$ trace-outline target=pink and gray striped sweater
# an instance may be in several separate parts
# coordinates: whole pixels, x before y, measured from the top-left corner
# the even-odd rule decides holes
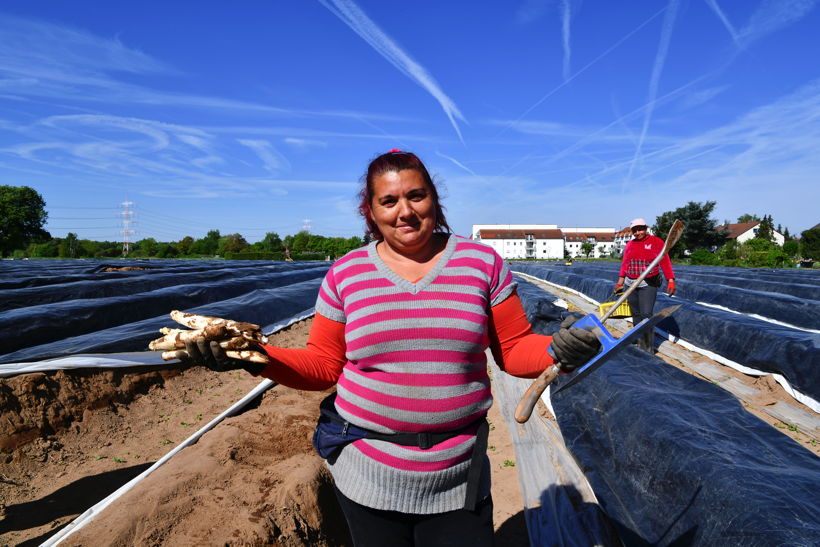
[[[315,311],[328,318],[345,324],[346,362],[337,386],[337,411],[352,424],[383,433],[457,430],[485,416],[492,402],[485,352],[489,345],[487,310],[503,301],[515,290],[512,275],[500,256],[491,247],[452,235],[435,267],[415,284],[403,279],[390,270],[378,256],[375,242],[342,257],[330,269],[319,292]],[[466,478],[476,434],[468,431],[426,450],[375,440],[359,440],[345,447],[330,468],[336,484],[345,496],[367,507],[419,514],[438,513],[462,508],[466,490]],[[485,463],[479,500],[489,493],[489,466]]]

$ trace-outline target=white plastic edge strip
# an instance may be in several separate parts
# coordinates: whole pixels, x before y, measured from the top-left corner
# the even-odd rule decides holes
[[[57,545],[70,535],[83,527],[90,522],[114,501],[133,488],[142,480],[166,462],[183,448],[193,444],[205,433],[214,427],[223,420],[239,411],[252,401],[260,394],[277,384],[271,380],[265,379],[241,399],[211,421],[161,458],[150,467],[127,483],[77,517],[69,525],[40,545],[47,547]],[[311,309],[284,322],[274,325],[268,334],[272,334],[308,317],[314,315],[315,311]]]
[[[752,376],[764,376],[771,375],[784,389],[789,395],[815,412],[820,414],[820,402],[794,389],[783,376],[779,374],[766,372],[751,368],[738,363],[711,351],[697,346],[668,333],[656,327],[656,331],[672,342],[692,351],[696,352],[744,374]]]
[[[718,354],[695,345],[663,331],[655,326],[656,331],[672,342],[690,350],[705,356],[742,373],[752,376],[762,376],[771,375],[784,389],[789,395],[815,412],[820,413],[820,402],[794,389],[782,375],[762,371],[742,365]],[[530,275],[518,272],[513,272],[523,277],[533,279],[579,296],[596,305],[600,304],[586,295],[564,286]],[[542,394],[542,399],[548,407],[552,411],[549,401],[549,389]],[[712,305],[711,307],[719,307]]]
[[[133,488],[138,483],[168,461],[173,456],[184,448],[193,444],[205,433],[214,427],[225,418],[240,410],[263,392],[277,383],[271,380],[265,379],[246,395],[187,439],[173,449],[147,469],[127,483],[74,519],[71,523],[40,545],[49,546],[57,545],[70,535],[83,527],[90,522],[114,501]]]
[[[28,373],[87,368],[122,368],[149,365],[163,365],[168,362],[161,360],[161,351],[132,352],[133,358],[116,357],[99,354],[69,356],[35,362],[13,363],[0,364],[0,378],[14,376]],[[272,325],[266,328],[268,334],[274,333],[295,323],[303,320],[315,314],[314,308],[309,308],[299,314],[281,322]]]
[[[733,313],[750,317],[756,319],[798,330],[813,333],[820,333],[820,330],[812,329],[801,327],[780,321],[756,314],[748,314],[731,309],[723,306],[699,301],[696,301],[697,304]]]

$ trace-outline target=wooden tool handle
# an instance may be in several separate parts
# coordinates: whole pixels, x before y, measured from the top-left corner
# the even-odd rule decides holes
[[[556,379],[561,371],[557,363],[542,372],[534,381],[522,397],[515,411],[515,418],[518,423],[524,423],[529,419],[538,400],[549,384],[550,384]]]

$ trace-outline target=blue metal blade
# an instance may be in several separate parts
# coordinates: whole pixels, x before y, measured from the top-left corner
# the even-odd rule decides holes
[[[653,329],[656,324],[668,317],[682,305],[678,304],[666,308],[649,318],[643,320],[619,339],[614,338],[595,315],[589,314],[571,326],[589,330],[596,334],[602,346],[602,351],[582,367],[578,369],[570,380],[555,390],[554,394],[576,383],[602,365],[626,347],[642,333],[648,329]]]

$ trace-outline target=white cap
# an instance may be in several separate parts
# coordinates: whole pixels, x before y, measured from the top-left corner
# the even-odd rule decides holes
[[[636,218],[630,222],[630,228],[633,228],[637,226],[647,226],[645,219],[641,218]]]

